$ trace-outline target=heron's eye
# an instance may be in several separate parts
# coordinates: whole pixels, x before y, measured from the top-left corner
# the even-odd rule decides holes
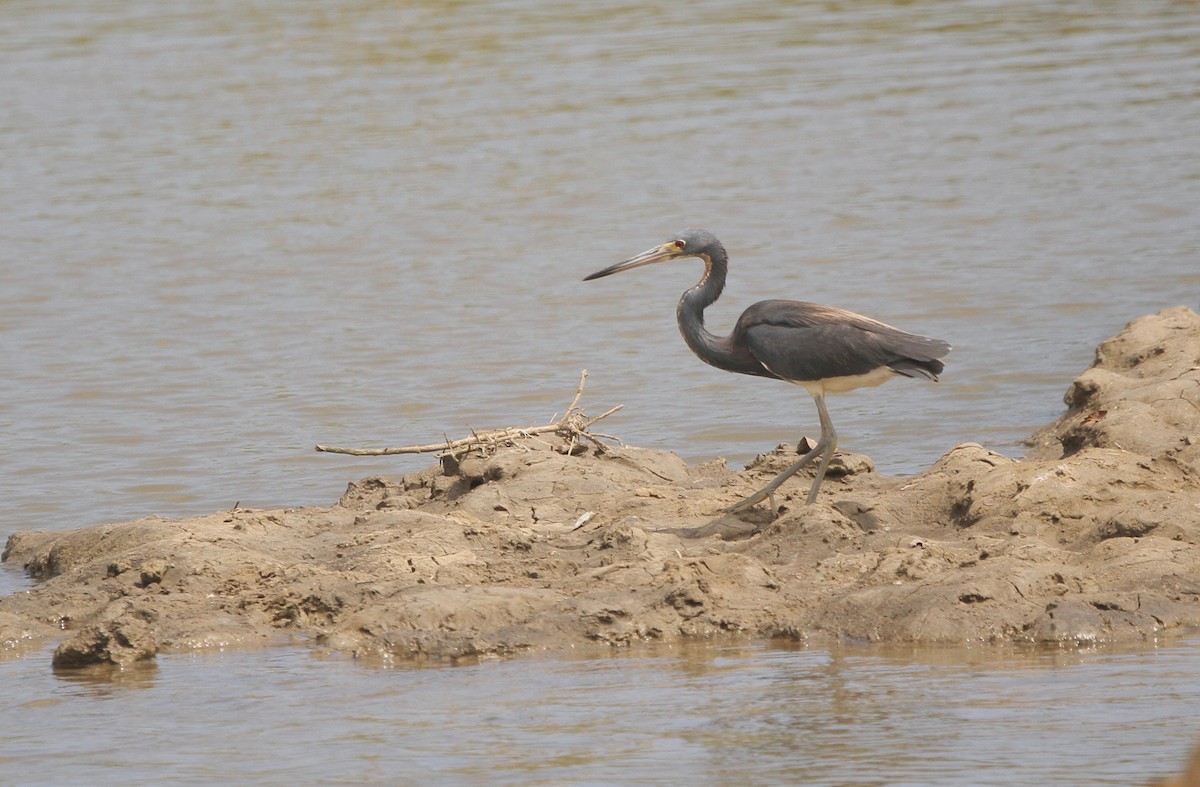
[[[686,242],[683,240],[675,240],[674,243],[675,247],[679,250],[683,250],[686,246]]]

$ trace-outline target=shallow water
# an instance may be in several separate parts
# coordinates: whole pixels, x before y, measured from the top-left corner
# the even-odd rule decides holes
[[[583,783],[777,783],[883,785],[1133,784],[1180,769],[1198,731],[1194,709],[1200,705],[1200,642],[1148,652],[986,654],[975,651],[784,650],[759,647],[689,648],[551,660],[530,658],[443,669],[382,669],[338,659],[323,660],[300,648],[160,658],[157,669],[127,673],[115,681],[55,676],[45,668],[29,671],[23,662],[0,662],[6,771],[39,782],[217,781],[231,778],[258,783],[335,782],[544,784]]]
[[[560,8],[536,3],[194,3],[7,3],[0,19],[0,364],[0,539],[17,529],[62,529],[147,515],[183,516],[227,508],[332,503],[350,479],[421,468],[429,458],[353,459],[312,453],[312,444],[377,445],[425,442],[483,427],[543,423],[568,404],[581,368],[592,372],[584,405],[592,413],[624,403],[605,428],[632,443],[736,463],[817,427],[808,396],[773,382],[724,375],[694,360],[676,334],[673,300],[700,275],[693,261],[584,284],[580,278],[695,224],[710,227],[731,249],[733,278],[708,322],[724,332],[747,304],[765,297],[804,298],[849,308],[955,344],[939,386],[902,382],[830,401],[843,447],[872,455],[884,473],[914,473],[963,440],[1019,455],[1023,436],[1059,414],[1065,387],[1090,362],[1095,344],[1138,315],[1181,303],[1200,306],[1200,19],[1192,2],[690,3],[662,9],[612,3]],[[409,767],[462,780],[483,774],[515,782],[700,778],[882,783],[1024,782],[1083,769],[1119,784],[1183,757],[1195,704],[1196,660],[1187,650],[981,666],[967,653],[938,664],[888,657],[734,650],[712,657],[512,662],[445,671],[374,671],[289,651],[166,659],[144,686],[96,688],[49,677],[43,654],[0,665],[5,697],[24,711],[5,724],[0,759],[65,779],[150,773],[144,751],[162,751],[155,773],[205,781],[236,767],[255,780],[387,778]],[[6,569],[0,591],[25,584]]]

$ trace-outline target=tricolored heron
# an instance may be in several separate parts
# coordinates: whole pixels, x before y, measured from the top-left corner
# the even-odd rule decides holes
[[[704,261],[706,271],[698,283],[683,294],[677,306],[677,321],[686,344],[704,362],[727,371],[782,380],[803,386],[815,400],[821,427],[821,436],[814,447],[759,491],[725,510],[732,513],[743,511],[771,496],[785,480],[820,456],[820,462],[805,504],[813,504],[837,444],[837,435],[826,409],[825,394],[877,386],[896,375],[936,381],[944,366],[941,360],[952,348],[944,341],[910,333],[856,313],[814,303],[784,300],[764,300],[745,309],[730,335],[721,338],[704,329],[703,310],[718,299],[726,282],[728,263],[727,251],[715,236],[703,229],[687,229],[665,243],[586,277],[585,282],[645,265],[686,257],[697,257]]]

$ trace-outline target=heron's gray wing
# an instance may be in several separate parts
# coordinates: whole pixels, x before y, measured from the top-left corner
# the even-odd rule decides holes
[[[761,363],[780,377],[796,381],[816,380],[864,374],[881,367],[888,367],[900,374],[936,380],[943,367],[939,359],[949,351],[950,346],[942,341],[910,333],[848,311],[804,302],[774,300],[753,304],[740,318],[734,332],[735,342],[739,338]]]
[[[830,325],[818,326],[785,326],[761,324],[747,328],[745,335],[746,345],[757,360],[779,377],[793,381],[811,381],[840,377],[862,375],[887,364],[892,357],[881,345],[876,335],[847,326]]]

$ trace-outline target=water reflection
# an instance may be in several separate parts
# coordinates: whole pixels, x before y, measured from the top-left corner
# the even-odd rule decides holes
[[[1200,648],[1193,642],[1140,651],[904,649],[717,647],[693,643],[674,648],[588,651],[573,659],[521,658],[454,668],[375,668],[343,658],[284,648],[203,655],[160,656],[158,668],[111,680],[49,675],[43,662],[0,662],[7,701],[21,723],[6,745],[7,765],[38,767],[47,780],[62,780],[93,767],[92,780],[152,765],[164,776],[209,779],[234,769],[248,780],[386,780],[401,772],[423,779],[528,783],[663,781],[891,784],[1137,783],[1182,766],[1196,734],[1194,710],[1200,698]]]
[[[57,669],[53,671],[55,677],[64,684],[81,690],[81,695],[93,698],[124,697],[127,691],[133,689],[148,689],[154,686],[158,675],[157,664],[153,659],[124,666],[106,664],[90,666],[85,668]]]

